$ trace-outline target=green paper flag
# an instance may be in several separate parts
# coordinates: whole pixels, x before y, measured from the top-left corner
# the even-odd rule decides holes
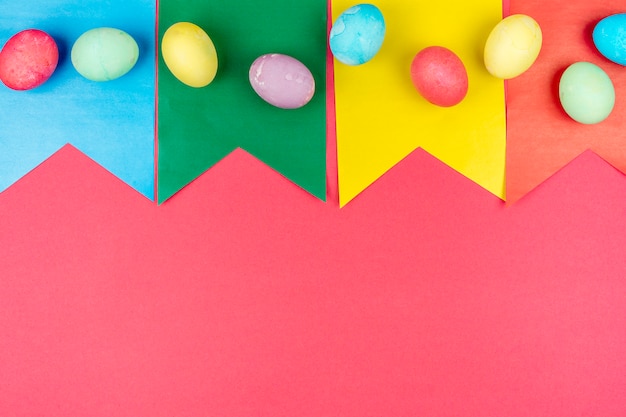
[[[158,78],[158,202],[163,202],[238,147],[252,154],[310,193],[325,201],[326,191],[326,118],[325,77],[327,0],[275,0],[271,1],[239,0],[225,2],[221,0],[159,0],[159,42],[168,27],[177,22],[190,22],[199,26],[209,35],[216,47],[218,58],[218,72],[212,83],[202,88],[191,88],[174,77],[165,64],[159,49]],[[249,81],[249,68],[256,58],[267,53],[279,53],[292,56],[308,67],[315,79],[316,91],[312,100],[302,108],[287,110],[274,107],[262,100],[253,90]]]

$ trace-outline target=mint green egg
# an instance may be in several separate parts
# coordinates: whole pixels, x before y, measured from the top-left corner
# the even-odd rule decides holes
[[[615,92],[613,84],[609,76],[597,65],[587,62],[578,62],[569,66],[562,75],[559,84],[559,95],[561,104],[566,113],[577,122],[585,124],[596,124],[606,119],[612,111],[615,103]]]
[[[93,81],[108,81],[121,77],[132,69],[138,60],[139,50],[137,43],[128,33],[118,29],[106,27],[102,27],[89,30],[81,35],[75,42],[71,51],[71,61],[75,69],[84,77]]]

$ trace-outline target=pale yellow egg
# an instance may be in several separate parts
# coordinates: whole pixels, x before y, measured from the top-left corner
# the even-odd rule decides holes
[[[216,75],[218,67],[218,59],[215,47],[211,39],[203,29],[193,23],[185,22],[178,22],[169,27],[164,34],[161,43],[161,52],[166,65],[173,75],[184,84],[195,88],[203,87],[211,83]]]
[[[518,76],[530,68],[537,58],[542,47],[542,34],[540,26],[532,17],[521,14],[516,14],[507,17],[498,23],[491,32],[486,42],[484,52],[484,62],[487,69],[493,76],[503,79],[510,79]]]

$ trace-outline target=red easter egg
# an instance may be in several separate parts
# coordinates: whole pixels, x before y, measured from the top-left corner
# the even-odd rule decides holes
[[[427,100],[433,104],[444,107],[448,107],[453,106],[461,102],[466,95],[468,90],[468,79],[467,72],[463,63],[457,55],[449,49],[438,46],[431,46],[420,51],[414,58],[411,65],[411,78],[414,85],[421,95]]]
[[[0,52],[0,80],[8,87],[15,90],[27,90],[32,89],[44,83],[52,74],[55,70],[58,62],[58,51],[57,44],[51,36],[41,30],[29,29],[17,33],[9,39]]]

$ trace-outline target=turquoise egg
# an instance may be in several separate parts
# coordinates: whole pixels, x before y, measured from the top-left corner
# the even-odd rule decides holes
[[[358,4],[348,9],[341,13],[334,23],[329,34],[329,43],[331,51],[336,59],[345,64],[350,65],[359,65],[370,61],[378,52],[382,46],[385,35],[385,23],[382,12],[375,6],[371,4]]]
[[[559,95],[561,104],[566,113],[576,121],[585,124],[596,124],[607,118],[613,109],[615,101],[615,92],[613,84],[608,75],[597,65],[587,62],[578,62],[569,66],[562,75],[559,84]]]
[[[81,35],[74,44],[71,51],[71,61],[76,70],[87,79],[94,81],[108,81],[121,77],[133,68],[138,59],[139,51],[137,43],[130,35],[123,31],[115,28],[102,27],[89,30]]]
[[[608,16],[601,20],[595,27],[592,35],[594,44],[600,53],[608,59],[618,64],[626,65],[626,13],[621,13]]]

